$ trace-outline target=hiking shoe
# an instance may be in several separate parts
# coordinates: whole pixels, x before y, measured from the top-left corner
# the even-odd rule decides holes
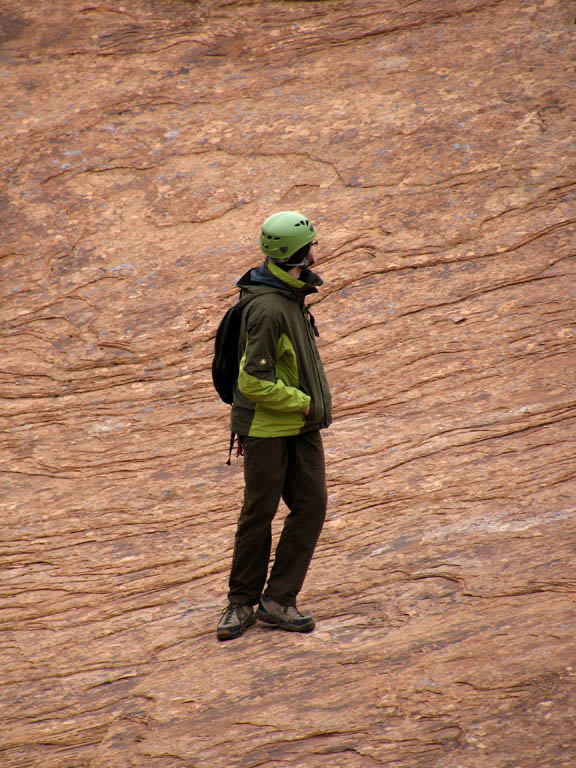
[[[265,623],[275,625],[284,630],[296,632],[311,632],[315,627],[315,622],[312,616],[301,613],[295,606],[282,605],[269,598],[262,597],[259,604],[256,614],[257,618]]]
[[[230,603],[222,613],[221,617],[217,626],[217,638],[222,641],[236,638],[243,634],[246,629],[255,623],[256,619],[252,606],[239,604]]]

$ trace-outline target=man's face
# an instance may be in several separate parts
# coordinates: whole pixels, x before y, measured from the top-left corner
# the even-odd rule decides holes
[[[314,265],[315,261],[315,251],[318,244],[318,240],[314,240],[311,244],[310,242],[309,254],[307,260],[309,268],[310,267]]]

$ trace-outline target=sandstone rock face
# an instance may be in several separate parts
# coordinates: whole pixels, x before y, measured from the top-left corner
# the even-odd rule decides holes
[[[574,9],[567,0],[424,0],[289,2],[146,0],[7,2],[0,23],[2,79],[2,239],[0,257],[2,591],[1,762],[4,768],[206,768],[302,766],[309,768],[555,768],[576,766],[575,707],[576,334]],[[259,222],[281,208],[303,210],[317,225],[324,288],[313,303],[335,406],[335,422],[325,434],[330,496],[329,516],[300,603],[318,616],[317,632],[298,637],[256,626],[236,642],[217,644],[214,627],[225,600],[233,536],[242,490],[241,459],[226,467],[228,410],[212,391],[209,370],[214,331],[243,271],[258,262]]]

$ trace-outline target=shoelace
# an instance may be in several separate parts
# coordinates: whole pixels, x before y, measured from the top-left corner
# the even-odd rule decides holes
[[[232,616],[237,610],[237,606],[234,604],[229,604],[227,608],[223,611],[222,618],[223,623],[230,623]]]
[[[299,618],[304,619],[306,618],[296,606],[288,606],[286,610],[286,612],[287,616],[291,608]]]

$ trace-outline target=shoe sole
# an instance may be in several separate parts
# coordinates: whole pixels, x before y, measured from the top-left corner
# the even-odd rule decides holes
[[[217,630],[217,638],[219,641],[223,641],[235,639],[239,637],[250,627],[255,624],[256,620],[256,616],[253,614],[250,618],[247,623],[236,630],[228,630],[224,629],[220,630]]]
[[[292,624],[288,622],[284,622],[271,614],[259,609],[256,612],[256,618],[267,624],[275,626],[286,631],[302,633],[307,633],[313,631],[315,627],[315,623],[313,619],[310,620],[310,623],[300,626]]]

